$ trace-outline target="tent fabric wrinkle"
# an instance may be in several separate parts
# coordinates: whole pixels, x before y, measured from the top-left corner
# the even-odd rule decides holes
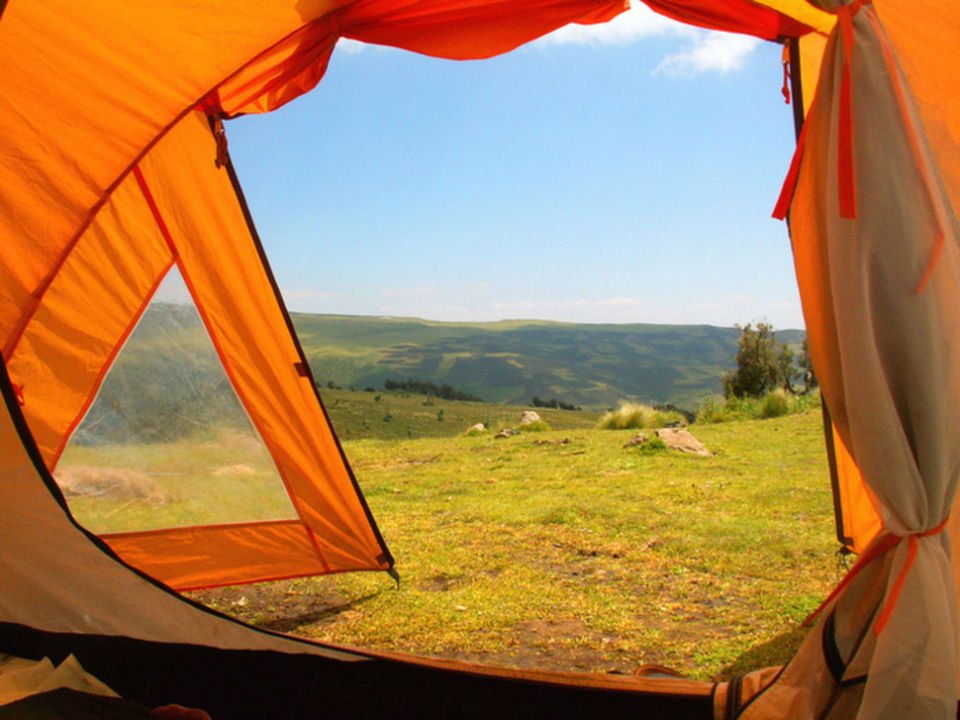
[[[628,8],[628,2],[620,0],[531,0],[523,4],[502,1],[478,3],[474,0],[419,1],[398,3],[393,0],[354,0],[313,18],[246,63],[205,96],[198,107],[208,113],[230,118],[242,114],[267,112],[278,108],[315,87],[325,73],[332,53],[340,37],[413,51],[436,57],[460,60],[482,59],[503,53],[571,22],[593,24],[608,21]]]
[[[765,3],[752,0],[642,0],[653,10],[675,20],[707,29],[747,34],[768,40],[777,40],[784,37],[798,37],[810,32],[812,28],[791,15],[782,13]]]

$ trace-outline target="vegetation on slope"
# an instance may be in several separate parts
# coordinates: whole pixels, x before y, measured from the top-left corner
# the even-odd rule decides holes
[[[380,318],[293,314],[294,321],[317,378],[324,384],[328,379],[343,387],[382,387],[386,379],[412,378],[447,384],[494,402],[525,404],[533,397],[561,397],[572,405],[597,408],[607,407],[624,398],[691,406],[706,395],[722,391],[721,376],[734,365],[739,333],[736,329],[705,326],[567,324],[538,321],[510,321],[495,323],[440,323],[408,318]]]

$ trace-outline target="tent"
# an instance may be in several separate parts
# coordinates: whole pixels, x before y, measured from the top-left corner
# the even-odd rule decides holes
[[[205,708],[215,717],[478,715],[709,717],[954,717],[958,694],[956,573],[949,549],[960,458],[957,362],[960,322],[954,306],[960,280],[956,213],[960,196],[960,70],[948,58],[960,30],[960,6],[922,0],[646,0],[654,10],[684,22],[784,43],[790,63],[800,139],[776,212],[788,219],[812,358],[829,412],[841,535],[861,558],[818,614],[807,641],[787,667],[719,686],[689,681],[506,671],[329,647],[257,631],[185,600],[170,590],[330,572],[392,569],[393,562],[332,431],[253,226],[227,153],[224,125],[232,116],[275,109],[317,85],[340,36],[455,59],[489,57],[571,22],[603,22],[624,9],[622,0],[276,0],[239,5],[219,0],[146,4],[11,0],[0,3],[0,386],[0,652],[30,658],[76,656],[84,667],[124,696],[151,706],[173,701]],[[163,277],[175,264],[183,276],[233,387],[272,457],[296,513],[284,521],[254,520],[97,537],[76,522],[51,474],[117,354]]]

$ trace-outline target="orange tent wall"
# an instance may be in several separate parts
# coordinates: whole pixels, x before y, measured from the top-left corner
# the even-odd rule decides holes
[[[80,419],[115,353],[173,259],[178,264],[231,381],[275,461],[298,515],[298,522],[162,530],[111,536],[107,540],[119,554],[175,588],[197,587],[348,570],[390,569],[392,560],[370,517],[314,390],[313,382],[291,333],[226,167],[216,167],[217,144],[205,116],[193,112],[173,127],[114,192],[55,277],[12,354],[8,367],[23,389],[25,413],[49,468],[55,466],[67,438]],[[212,239],[231,238],[230,252]]]
[[[263,2],[236,14],[213,1],[160,7],[148,13],[105,0],[93,0],[82,7],[24,3],[4,15],[0,63],[4,71],[0,110],[0,153],[6,160],[0,178],[0,347],[47,466],[54,468],[67,440],[82,418],[111,363],[166,271],[175,262],[184,276],[230,380],[270,452],[296,511],[296,520],[171,529],[107,536],[117,553],[175,588],[200,587],[327,572],[391,569],[393,562],[366,506],[326,416],[248,217],[229,163],[207,117],[270,110],[309,90],[320,78],[338,37],[345,35],[440,56],[465,58],[493,56],[570,22],[601,22],[624,10],[623,0],[539,0],[511,3],[468,0]],[[183,28],[211,28],[210,33],[183,32]]]

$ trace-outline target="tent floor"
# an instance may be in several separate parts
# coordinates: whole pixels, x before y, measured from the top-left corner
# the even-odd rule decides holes
[[[191,645],[155,643],[125,638],[41,632],[24,626],[0,623],[0,651],[34,659],[46,656],[57,663],[72,652],[86,669],[127,699],[151,707],[174,703],[206,710],[216,720],[231,718],[307,718],[316,716],[362,718],[434,717],[613,718],[712,718],[711,684],[682,680],[581,675],[566,673],[526,673],[459,664],[407,659],[402,656],[359,657],[355,663],[311,654],[232,650]]]

